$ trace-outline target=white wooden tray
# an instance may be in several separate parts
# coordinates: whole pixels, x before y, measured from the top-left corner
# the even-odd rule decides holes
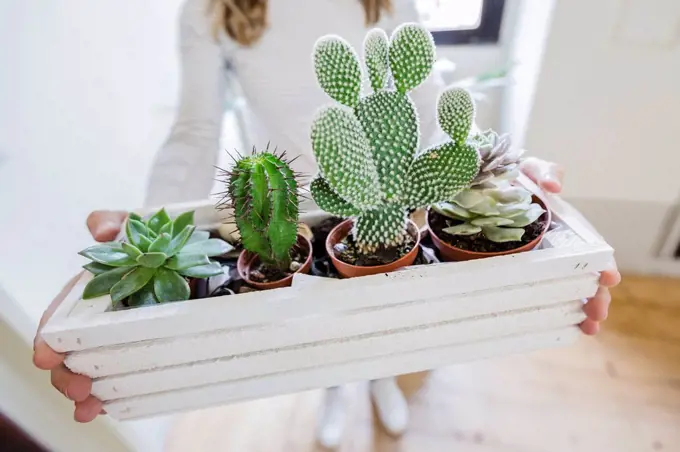
[[[66,367],[94,378],[93,394],[104,401],[105,411],[115,419],[134,419],[364,380],[432,369],[461,362],[572,344],[581,334],[577,326],[584,318],[582,301],[597,292],[599,272],[609,267],[614,252],[570,205],[558,198],[546,196],[559,228],[547,234],[540,250],[473,261],[414,266],[393,273],[343,280],[297,275],[291,288],[180,302],[113,312],[109,296],[84,301],[79,297],[91,275],[86,272],[42,331],[46,342],[58,352],[67,352]],[[165,206],[171,215],[196,208],[196,225],[210,230],[222,221],[211,202]],[[317,211],[302,218],[312,224],[321,218]]]

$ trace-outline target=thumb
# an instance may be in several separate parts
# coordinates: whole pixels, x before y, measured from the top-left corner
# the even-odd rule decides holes
[[[99,242],[113,241],[120,231],[123,224],[128,214],[124,211],[93,211],[88,217],[86,222],[89,230],[95,240]]]
[[[533,157],[529,157],[521,163],[521,171],[542,189],[550,193],[560,193],[562,189],[562,185],[564,172],[561,166],[555,163]]]

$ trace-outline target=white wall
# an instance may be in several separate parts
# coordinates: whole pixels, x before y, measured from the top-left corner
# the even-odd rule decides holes
[[[557,0],[536,87],[533,105],[527,124],[526,147],[535,155],[564,164],[567,172],[564,194],[588,216],[617,250],[617,261],[626,269],[645,271],[655,267],[653,255],[663,232],[668,213],[680,194],[680,154],[676,134],[680,127],[680,88],[680,3],[675,0]]]

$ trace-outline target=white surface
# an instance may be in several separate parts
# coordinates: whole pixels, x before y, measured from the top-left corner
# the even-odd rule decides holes
[[[484,316],[500,311],[511,311],[546,306],[563,301],[585,298],[597,289],[596,275],[583,275],[556,282],[514,287],[503,289],[503,296],[500,302],[496,291],[484,291],[475,295],[459,296],[449,296],[397,305],[365,309],[358,311],[348,306],[348,312],[334,316],[315,316],[262,325],[244,329],[218,330],[203,334],[137,342],[130,344],[92,349],[70,355],[65,363],[77,373],[82,373],[95,377],[123,374],[138,371],[235,355],[252,353],[259,350],[269,350],[322,341],[331,341],[378,332],[385,332],[468,317]],[[107,380],[101,380],[97,385],[107,384]],[[230,364],[238,367],[239,359]],[[380,301],[385,301],[389,296],[382,296]],[[234,369],[237,374],[245,369]]]
[[[315,343],[305,343],[290,347],[260,350],[251,354],[233,356],[229,355],[217,359],[167,367],[124,375],[103,378],[94,381],[92,392],[99,400],[107,401],[228,381],[244,380],[272,374],[283,374],[300,370],[368,360],[420,350],[468,343],[510,336],[517,336],[543,330],[576,325],[585,319],[582,302],[578,300],[557,305],[503,313],[499,307],[495,313],[487,316],[469,317],[396,330]]]
[[[303,370],[282,375],[263,376],[257,379],[250,379],[195,388],[114,401],[108,404],[106,409],[111,416],[122,419],[131,418],[141,418],[164,413],[194,409],[223,404],[336,385],[340,382],[346,383],[403,374],[418,369],[423,370],[441,366],[443,362],[451,364],[458,362],[483,359],[515,353],[519,353],[571,344],[581,334],[577,326],[564,329],[536,333],[498,340],[435,349],[371,360],[365,363],[350,363],[322,369]]]
[[[668,204],[676,202],[680,189],[680,180],[676,170],[680,165],[680,155],[673,131],[678,130],[680,123],[677,107],[680,102],[680,91],[676,88],[680,75],[680,45],[642,45],[617,39],[616,31],[628,1],[569,0],[557,2],[538,81],[526,141],[526,148],[540,150],[540,156],[563,164],[566,169],[564,196],[568,198],[635,201]],[[633,21],[666,21],[670,10],[674,11],[677,32],[677,0],[634,1],[636,8],[644,8],[646,13],[642,17],[630,16]],[[648,231],[657,232],[658,224],[648,226]],[[623,223],[621,228],[633,236]],[[646,29],[653,37],[656,30]],[[601,215],[609,214],[604,209]]]

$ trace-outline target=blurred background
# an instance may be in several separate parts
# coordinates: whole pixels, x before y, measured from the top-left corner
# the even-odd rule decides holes
[[[562,164],[566,171],[564,197],[576,206],[616,250],[617,263],[624,276],[601,334],[568,349],[471,364],[404,379],[404,388],[411,388],[412,427],[400,441],[386,436],[374,422],[364,385],[351,386],[352,414],[342,451],[629,451],[680,450],[680,265],[680,150],[674,135],[680,130],[680,2],[673,0],[416,0],[418,11],[438,41],[438,69],[446,81],[473,87],[480,101],[478,124],[512,134],[514,142],[535,156]],[[153,156],[166,139],[176,113],[179,87],[178,18],[183,0],[0,0],[0,365],[0,432],[23,432],[47,450],[82,451],[96,450],[185,451],[313,450],[314,417],[320,394],[312,392],[175,416],[121,424],[102,418],[87,426],[73,423],[70,406],[49,385],[49,376],[31,367],[31,346],[37,323],[47,304],[83,263],[75,252],[92,243],[84,222],[88,212],[99,208],[132,209],[141,205]],[[243,101],[237,93],[227,99],[222,131],[222,148],[247,148],[240,125]],[[4,447],[0,435],[0,450],[41,450]]]

